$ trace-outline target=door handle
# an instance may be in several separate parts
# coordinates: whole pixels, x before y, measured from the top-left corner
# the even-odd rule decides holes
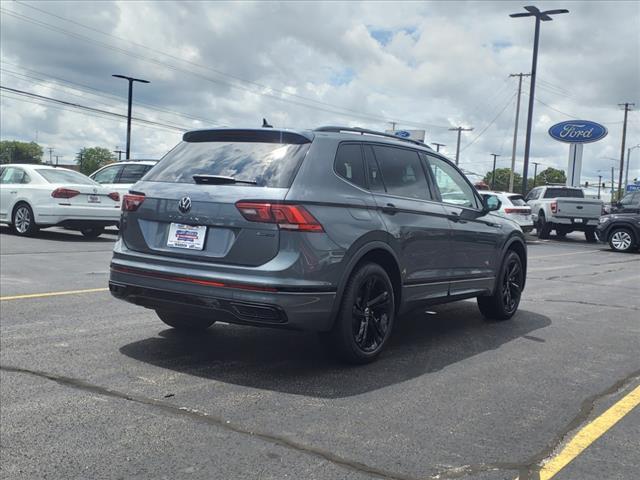
[[[398,208],[393,204],[391,203],[387,203],[386,206],[382,207],[382,212],[385,213],[392,215],[396,214],[398,212]]]
[[[17,191],[10,191],[10,194],[17,194]]]
[[[458,222],[461,220],[460,217],[460,213],[456,211],[450,211],[450,220],[455,221],[453,222]]]

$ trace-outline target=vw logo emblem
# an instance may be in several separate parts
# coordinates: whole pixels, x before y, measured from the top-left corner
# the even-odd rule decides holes
[[[192,204],[190,197],[186,196],[182,198],[181,198],[179,202],[178,203],[178,208],[181,213],[185,214],[189,212],[191,208]]]

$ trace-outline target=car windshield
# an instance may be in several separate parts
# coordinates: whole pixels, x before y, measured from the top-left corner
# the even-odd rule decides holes
[[[193,175],[206,175],[232,177],[238,181],[255,182],[257,186],[270,187],[289,187],[300,162],[308,150],[310,144],[259,143],[255,142],[182,142],[162,159],[145,177],[144,181],[188,183],[195,183]]]
[[[509,201],[515,206],[526,206],[527,204],[522,195],[510,195],[512,196],[508,196]]]
[[[96,185],[100,185],[82,174],[71,170],[63,169],[36,169],[37,173],[41,175],[47,182],[54,184],[75,184]]]
[[[547,188],[543,198],[584,198],[584,193],[581,189],[561,188]]]

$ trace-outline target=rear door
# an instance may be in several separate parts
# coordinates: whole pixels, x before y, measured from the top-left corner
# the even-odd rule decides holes
[[[277,224],[246,220],[236,205],[240,200],[262,206],[284,201],[292,181],[312,141],[303,135],[266,129],[261,131],[249,130],[230,130],[191,132],[185,135],[185,140],[165,156],[136,186],[134,194],[140,194],[144,202],[134,211],[125,211],[121,230],[123,240],[130,249],[162,256],[235,265],[254,266],[262,265],[275,257],[279,250],[280,234]]]
[[[482,208],[481,200],[463,174],[450,163],[439,157],[430,154],[425,156],[451,229],[451,240],[448,246],[446,257],[452,268],[452,275],[450,287],[450,295],[468,294],[492,288],[494,277],[499,267],[499,251],[503,235],[501,221],[491,214],[479,215]]]
[[[417,151],[398,147],[364,144],[364,150],[369,184],[388,231],[393,239],[393,247],[400,258],[405,290],[404,300],[408,302],[446,296],[451,272],[447,254],[450,230],[442,205],[433,201],[425,170]]]

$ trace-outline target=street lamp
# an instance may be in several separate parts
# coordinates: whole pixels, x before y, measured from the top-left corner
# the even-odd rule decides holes
[[[510,14],[510,17],[514,18],[535,16],[535,27],[532,66],[531,71],[529,100],[525,147],[524,157],[523,178],[523,195],[527,193],[527,183],[531,137],[532,120],[536,78],[540,23],[542,21],[552,21],[551,15],[566,13],[570,12],[565,9],[550,10],[542,12],[535,6],[525,6],[526,13],[518,13]]]
[[[628,147],[627,156],[627,161],[625,175],[625,190],[628,183],[628,176],[629,170],[630,156],[631,150],[638,148],[640,148],[640,144],[637,145],[629,148]]]
[[[117,74],[113,74],[112,77],[124,79],[128,81],[128,105],[127,126],[126,149],[126,159],[128,160],[130,157],[130,144],[131,128],[132,108],[132,104],[133,82],[150,83],[149,81]]]

